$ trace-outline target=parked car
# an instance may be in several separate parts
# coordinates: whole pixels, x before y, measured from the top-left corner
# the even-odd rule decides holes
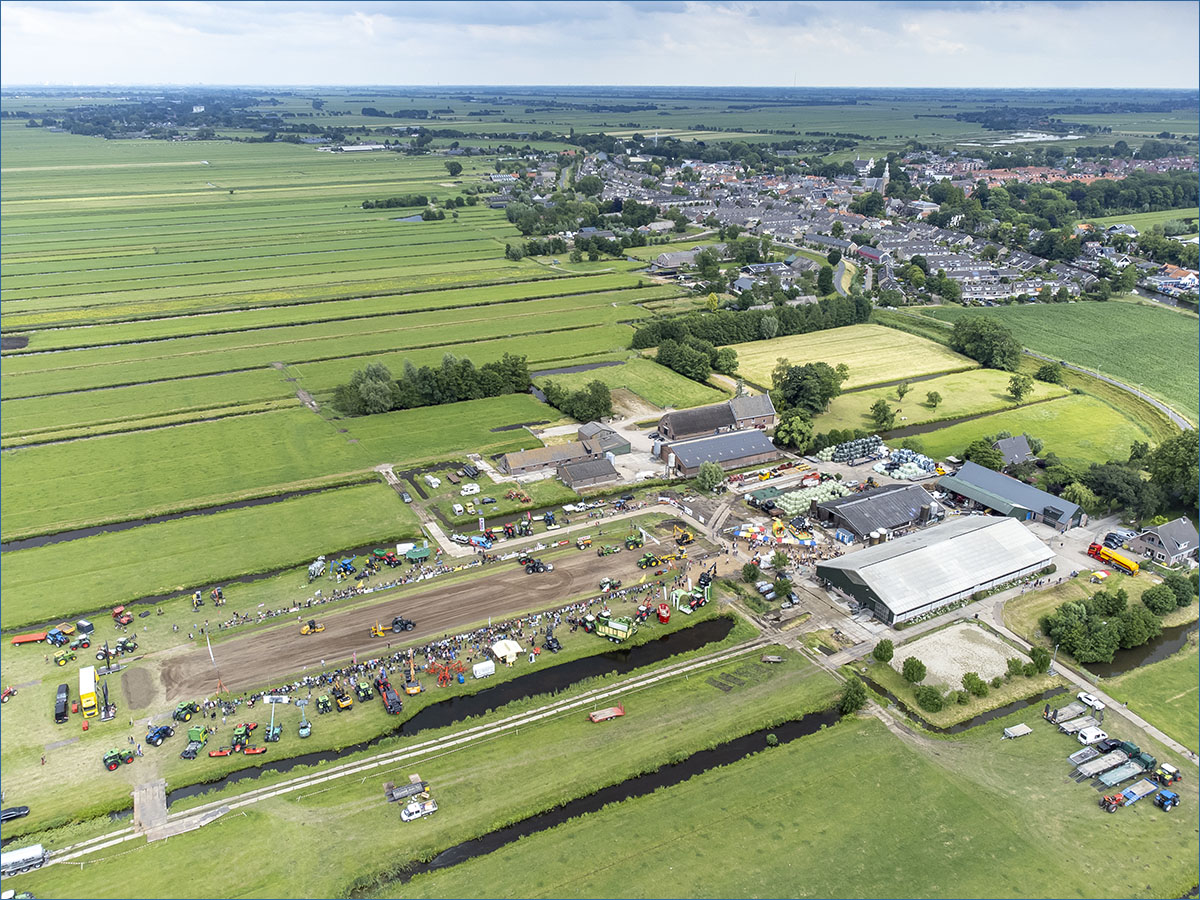
[[[1106,754],[1121,747],[1121,742],[1115,739],[1109,738],[1096,744],[1096,749],[1102,754]]]
[[[480,501],[483,505],[493,504],[497,502],[495,498],[491,497],[482,497]]]
[[[462,505],[455,502],[452,506],[452,510],[455,516],[462,516],[464,513],[464,509]]]
[[[1080,692],[1077,696],[1080,701],[1094,710],[1099,711],[1106,709],[1105,704],[1092,694],[1085,692]]]
[[[1104,731],[1097,727],[1092,726],[1083,729],[1076,735],[1078,742],[1085,746],[1099,743],[1107,739],[1108,735]]]
[[[0,810],[0,822],[7,822],[27,816],[30,810],[28,806],[18,806]]]
[[[406,491],[402,491],[401,495],[403,502],[408,503],[412,503],[413,499],[411,495]]]

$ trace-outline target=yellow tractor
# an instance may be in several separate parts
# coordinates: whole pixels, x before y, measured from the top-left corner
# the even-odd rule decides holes
[[[385,637],[387,632],[383,629],[378,621],[372,628],[370,633],[372,637]]]
[[[325,626],[313,620],[310,620],[302,626],[300,631],[301,635],[307,635],[322,632],[325,630]]]

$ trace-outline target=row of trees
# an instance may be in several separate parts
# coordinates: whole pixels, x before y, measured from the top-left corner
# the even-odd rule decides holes
[[[354,372],[347,384],[339,385],[334,392],[333,405],[342,415],[357,416],[526,392],[530,389],[530,380],[526,357],[506,353],[499,361],[487,363],[477,368],[470,359],[460,359],[446,352],[439,367],[423,366],[419,368],[409,361],[405,362],[404,375],[397,380],[385,365],[374,362]]]
[[[613,414],[610,388],[599,380],[592,380],[580,389],[572,391],[553,381],[546,381],[541,388],[548,403],[567,415],[581,422],[595,421]]]
[[[738,369],[738,359],[736,351],[731,347],[716,348],[712,343],[688,336],[681,342],[668,339],[659,344],[656,362],[700,383],[706,382],[713,371],[726,375],[733,375]]]
[[[769,317],[776,322],[776,336],[806,333],[868,321],[872,309],[869,299],[857,297],[830,297],[816,303],[768,310],[725,310],[689,313],[679,316],[657,319],[638,328],[633,337],[632,348],[639,349],[658,346],[664,340],[684,341],[689,336],[720,346],[762,339],[762,321]]]
[[[1082,600],[1063,603],[1050,615],[1042,617],[1039,624],[1043,634],[1082,664],[1111,662],[1117,649],[1125,649],[1140,646],[1160,634],[1162,625],[1159,617],[1178,607],[1186,607],[1194,601],[1195,593],[1192,582],[1182,575],[1171,573],[1165,577],[1162,584],[1147,589],[1143,594],[1142,603],[1130,604],[1127,592],[1122,588],[1114,592],[1100,591]]]

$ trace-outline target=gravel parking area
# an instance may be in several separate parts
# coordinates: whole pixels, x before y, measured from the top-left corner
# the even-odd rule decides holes
[[[1023,655],[998,637],[980,627],[967,622],[961,622],[951,627],[923,637],[897,647],[891,665],[899,672],[906,657],[915,656],[926,665],[927,675],[924,683],[950,688],[961,689],[961,679],[966,672],[973,671],[985,680],[1006,673],[1006,660],[1010,657]]]

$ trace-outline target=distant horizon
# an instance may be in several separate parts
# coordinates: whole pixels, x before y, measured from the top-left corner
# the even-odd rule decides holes
[[[973,91],[1008,91],[1024,93],[1070,91],[1095,93],[1117,91],[1134,93],[1161,92],[1200,95],[1200,88],[1170,87],[1149,87],[1129,88],[1121,85],[1080,87],[1067,85],[1041,87],[925,85],[891,86],[885,85],[765,85],[630,84],[606,83],[587,84],[480,83],[475,84],[367,83],[354,84],[217,82],[115,82],[67,84],[45,83],[21,83],[0,85],[0,92],[23,90],[101,90],[167,88],[203,88],[277,90],[347,90],[364,89],[379,90],[402,89],[441,90],[494,89],[581,90],[585,89],[656,90],[694,90],[698,91],[755,90],[801,91],[810,90],[841,91]]]
[[[1097,76],[1119,79],[1110,89],[1191,90],[1200,84],[1200,61],[1190,40],[1164,40],[1162,36],[1194,36],[1200,29],[1200,2],[1155,0],[943,2],[939,0],[780,0],[576,0],[531,0],[436,2],[429,0],[293,0],[289,2],[128,0],[0,0],[0,86],[304,85],[316,81],[330,86],[393,85],[439,87],[443,84],[514,86],[699,86],[707,79],[726,87],[771,84],[850,88],[895,84],[915,89],[993,87],[1000,80],[1013,89],[1087,89]]]

